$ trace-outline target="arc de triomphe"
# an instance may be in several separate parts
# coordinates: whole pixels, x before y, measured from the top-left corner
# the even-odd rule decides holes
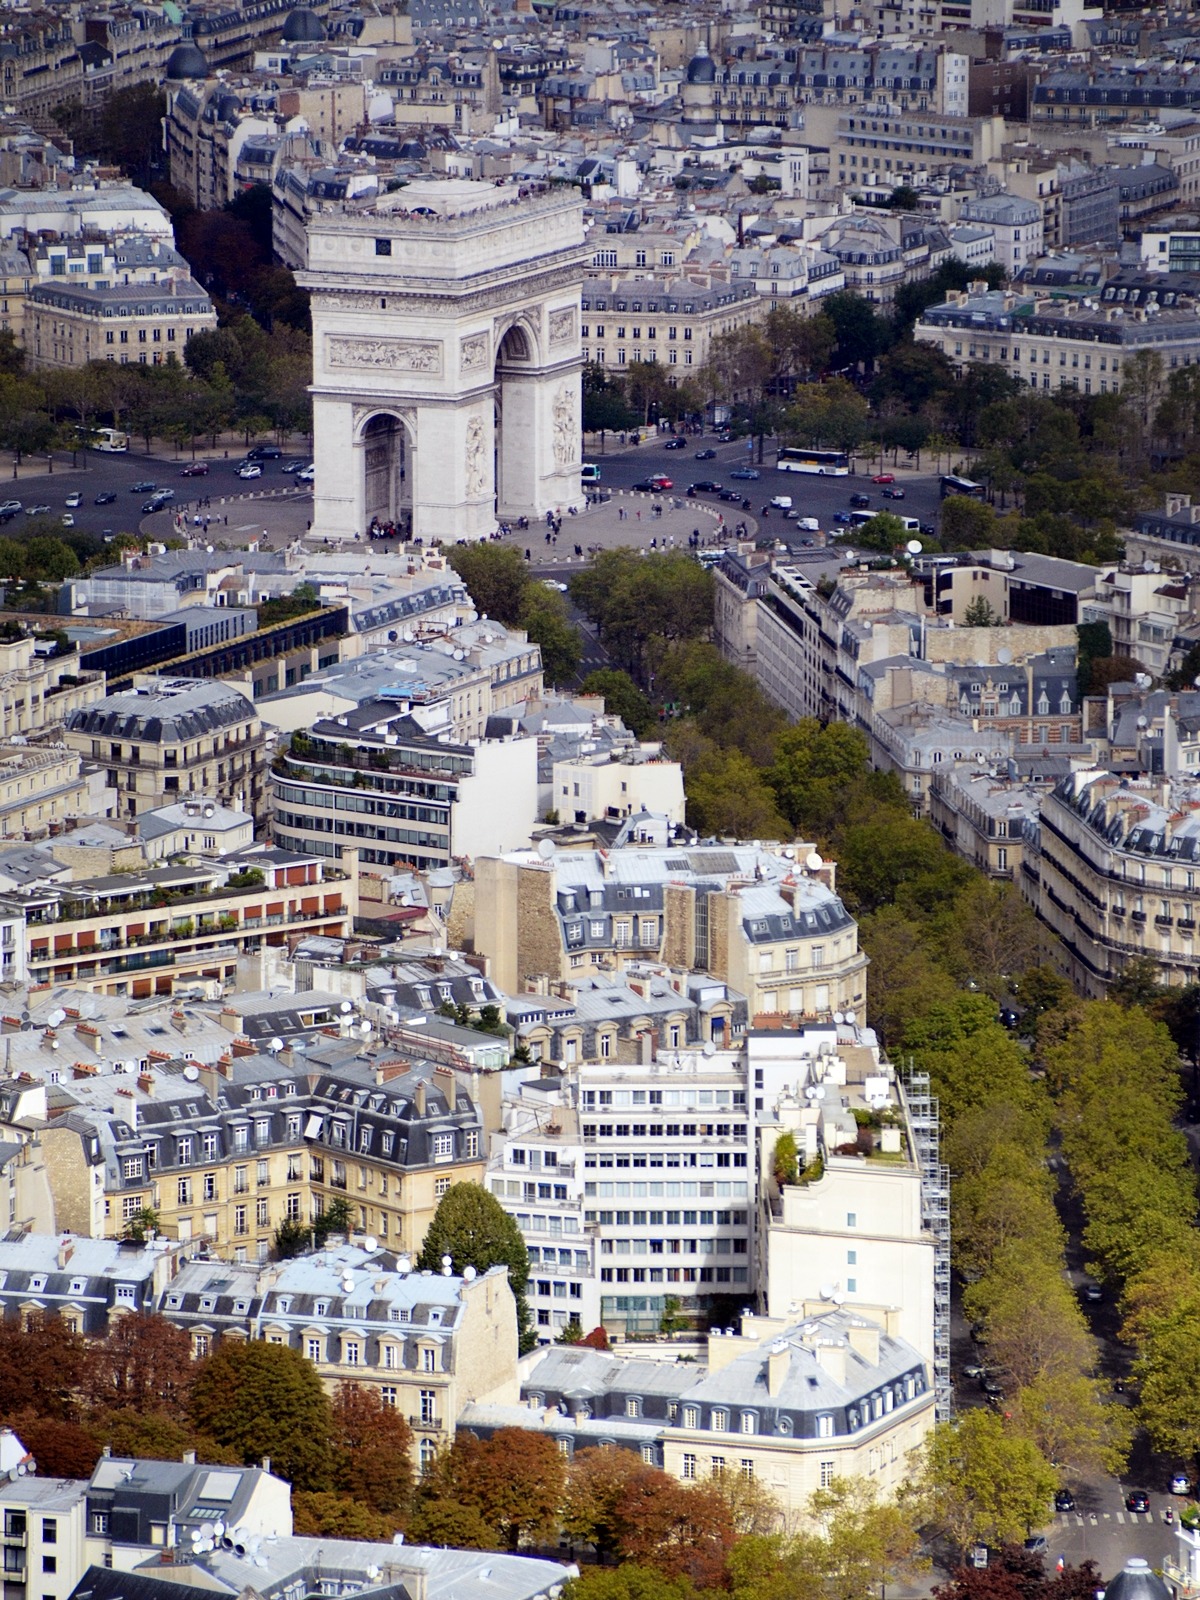
[[[584,255],[582,204],[574,190],[520,197],[515,188],[470,180],[420,180],[376,202],[369,213],[317,215],[308,227],[308,268],[297,278],[313,295],[314,533],[354,537],[373,520],[411,520],[415,537],[424,541],[486,538],[498,522],[580,503],[581,404],[580,293]]]

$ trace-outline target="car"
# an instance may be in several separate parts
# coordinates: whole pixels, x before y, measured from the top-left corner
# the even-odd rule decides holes
[[[96,507],[115,503],[117,499],[116,493],[112,491],[103,491],[95,496],[93,503]]]
[[[716,458],[716,452],[711,448],[705,448],[695,452],[694,459],[699,460],[711,460]]]
[[[0,502],[0,520],[7,520],[16,515],[22,511],[22,501],[11,499]]]
[[[925,522],[919,524],[919,530],[921,534],[931,537],[936,537],[937,533],[937,529],[935,524],[931,522]]]
[[[968,1560],[970,1566],[978,1570],[986,1569],[989,1562],[989,1551],[987,1546],[983,1544],[976,1544],[970,1550]]]
[[[49,514],[52,508],[47,504],[29,504],[24,507],[25,514],[32,516]]]
[[[870,507],[870,497],[860,492],[851,494],[849,502],[851,508],[858,509],[865,509]]]
[[[290,475],[298,473],[304,464],[301,459],[296,459],[282,464],[281,469],[282,473]]]
[[[902,500],[906,498],[906,492],[902,487],[892,486],[885,486],[882,491],[883,498],[895,500]]]
[[[729,474],[730,479],[741,481],[757,481],[760,477],[760,473],[758,469],[747,467],[733,469]]]
[[[152,480],[139,480],[132,485],[129,492],[135,494],[153,492],[157,487],[156,483]]]
[[[724,486],[713,480],[700,480],[690,485],[688,491],[689,495],[700,493],[706,493],[719,494]]]
[[[74,491],[66,497],[64,504],[69,509],[74,509],[82,506],[82,494],[78,491]]]
[[[1129,1492],[1125,1499],[1125,1505],[1127,1510],[1134,1513],[1150,1513],[1150,1497],[1146,1491],[1138,1489]]]
[[[996,1398],[1003,1395],[1003,1386],[989,1375],[985,1374],[979,1379],[979,1386],[982,1392],[990,1398]]]
[[[770,503],[771,508],[786,511],[792,510],[793,500],[791,495],[781,495],[772,496]]]
[[[839,511],[834,513],[832,519],[834,523],[840,526],[846,526],[850,525],[852,520],[850,514],[845,511]]]
[[[551,579],[541,580],[542,586],[554,591],[562,593],[568,593],[568,588],[567,584]]]
[[[722,501],[732,503],[740,503],[743,498],[739,490],[723,489],[720,492],[719,497]]]
[[[147,515],[156,513],[164,509],[166,503],[156,495],[144,502],[141,508],[142,513]]]
[[[165,487],[156,490],[154,497],[164,503],[172,501],[177,497],[174,488]]]
[[[315,478],[315,464],[311,463],[301,469],[297,474],[298,480],[311,483]]]
[[[1010,1007],[1004,1007],[998,1014],[998,1020],[1004,1028],[1011,1030],[1017,1027],[1020,1021],[1020,1014],[1014,1009]]]
[[[261,478],[263,470],[262,466],[257,462],[248,461],[238,468],[237,474],[239,478],[247,480]]]
[[[185,465],[180,471],[179,476],[188,478],[208,476],[210,471],[209,463],[196,461]]]
[[[1024,1550],[1032,1554],[1043,1555],[1047,1552],[1048,1544],[1046,1537],[1037,1533],[1026,1538],[1023,1546]]]
[[[725,428],[717,431],[716,435],[718,442],[725,443],[732,442],[733,436],[730,429]]]
[[[875,484],[880,485],[890,485],[895,483],[895,477],[893,473],[882,472],[873,476],[871,481]]]
[[[665,443],[664,448],[667,450],[680,450],[685,448],[686,442],[682,437],[672,437]]]
[[[64,512],[61,517],[61,525],[66,528],[73,528],[75,525],[75,518],[72,512]]]
[[[1187,1474],[1182,1472],[1176,1472],[1171,1479],[1170,1491],[1172,1495],[1188,1496],[1191,1492],[1191,1484]]]
[[[280,459],[283,453],[281,447],[274,445],[256,445],[247,451],[247,461],[263,461]]]
[[[1086,1283],[1083,1287],[1082,1292],[1082,1296],[1085,1301],[1089,1303],[1100,1303],[1103,1299],[1103,1292],[1100,1286],[1094,1283]]]
[[[1060,1489],[1055,1493],[1054,1504],[1055,1512],[1066,1513],[1073,1512],[1076,1508],[1075,1498],[1069,1489]]]
[[[964,1378],[972,1380],[978,1380],[985,1376],[985,1369],[981,1364],[972,1363],[964,1366],[962,1370]]]
[[[653,474],[650,480],[656,491],[668,491],[674,488],[672,479],[664,474]]]

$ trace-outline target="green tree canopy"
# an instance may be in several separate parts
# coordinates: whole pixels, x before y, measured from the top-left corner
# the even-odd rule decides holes
[[[290,1346],[257,1340],[244,1341],[224,1340],[203,1366],[194,1383],[189,1410],[194,1427],[234,1450],[245,1464],[254,1464],[269,1456],[276,1472],[300,1489],[323,1490],[329,1487],[331,1407],[315,1367]]]
[[[524,1345],[528,1340],[528,1310],[525,1295],[530,1270],[526,1245],[515,1220],[488,1191],[474,1183],[453,1183],[440,1200],[416,1263],[421,1270],[441,1271],[443,1257],[450,1256],[453,1273],[459,1274],[469,1265],[481,1273],[498,1264],[508,1268],[509,1283],[517,1303],[518,1331]]]

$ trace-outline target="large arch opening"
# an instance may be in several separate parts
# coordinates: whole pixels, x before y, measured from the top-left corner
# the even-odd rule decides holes
[[[530,479],[533,468],[534,441],[531,432],[532,387],[529,381],[534,370],[534,348],[529,332],[519,323],[514,323],[504,335],[496,352],[495,477],[497,515],[519,515],[533,504]]]
[[[413,460],[407,430],[397,417],[388,413],[379,413],[369,418],[362,430],[364,532],[391,525],[407,537],[412,533]]]

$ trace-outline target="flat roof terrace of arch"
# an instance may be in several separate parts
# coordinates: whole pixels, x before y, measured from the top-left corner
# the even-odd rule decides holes
[[[453,282],[479,286],[522,265],[540,274],[559,266],[578,273],[585,255],[582,200],[574,192],[519,196],[515,189],[467,181],[413,184],[365,210],[312,217],[309,226],[309,265],[298,279],[309,289],[356,287],[395,292]]]

